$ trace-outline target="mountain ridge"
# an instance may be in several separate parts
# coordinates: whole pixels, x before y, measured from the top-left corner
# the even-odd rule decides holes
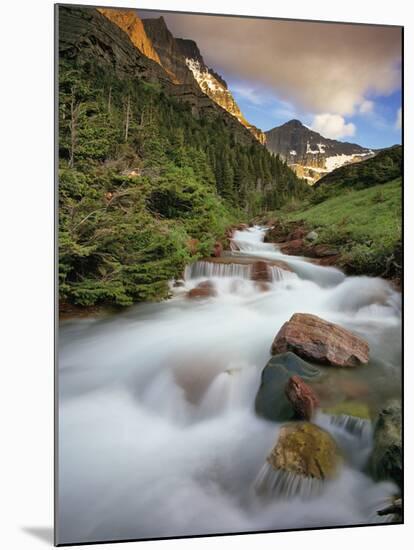
[[[305,125],[299,119],[293,119],[266,132],[266,146],[272,153],[277,154],[286,161],[299,177],[306,179],[309,183],[313,184],[332,170],[346,164],[357,162],[373,156],[375,152],[356,143],[344,142],[325,137]]]

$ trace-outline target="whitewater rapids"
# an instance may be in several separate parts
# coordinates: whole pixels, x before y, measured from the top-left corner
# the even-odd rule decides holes
[[[401,396],[400,297],[384,279],[346,276],[336,268],[316,266],[304,258],[283,255],[274,245],[263,242],[264,229],[257,227],[234,234],[232,255],[239,260],[262,259],[286,261],[295,273],[274,271],[269,291],[263,293],[249,277],[250,265],[201,262],[187,268],[182,286],[175,287],[172,299],[158,304],[142,304],[106,318],[66,321],[61,324],[59,339],[59,408],[58,543],[149,538],[369,523],[383,521],[375,514],[397,490],[392,483],[375,483],[363,472],[372,444],[372,428],[368,423],[337,419],[321,413],[315,421],[333,435],[346,458],[341,474],[310,499],[280,494],[278,498],[263,500],[253,487],[279,432],[280,425],[257,417],[253,409],[261,372],[270,357],[270,344],[283,323],[294,313],[312,313],[349,329],[369,341],[371,363],[351,374],[369,385],[370,406],[379,408],[387,398]],[[185,293],[207,278],[215,283],[217,296],[201,300],[187,300]],[[333,380],[351,376],[345,369],[332,371]]]

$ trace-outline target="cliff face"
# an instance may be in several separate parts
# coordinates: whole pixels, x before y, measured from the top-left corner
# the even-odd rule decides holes
[[[302,124],[299,120],[292,120],[282,125],[266,132],[266,147],[275,154],[279,154],[295,172],[298,176],[305,179],[312,184],[334,169],[343,165],[361,161],[374,156],[374,152],[359,145],[326,138]]]
[[[190,78],[183,83],[178,83],[176,77],[163,67],[162,60],[158,54],[158,62],[147,56],[132,41],[128,33],[116,23],[96,9],[88,8],[73,8],[66,6],[59,9],[59,52],[62,59],[69,58],[74,59],[81,65],[88,63],[92,63],[104,66],[110,65],[120,76],[140,78],[145,81],[158,84],[171,97],[189,104],[193,115],[197,118],[202,117],[220,117],[233,134],[236,142],[245,145],[250,145],[256,141],[252,134],[234,117],[220,107],[202,91],[189,70],[186,66]]]
[[[148,37],[143,24],[141,20],[134,11],[129,10],[101,8],[97,8],[98,11],[128,34],[131,41],[145,56],[160,64],[161,64],[160,59],[149,38]]]
[[[164,18],[162,17],[155,19],[143,19],[143,25],[155,48],[161,60],[163,67],[171,73],[176,79],[178,84],[189,84],[193,83],[193,77],[191,72],[186,65],[185,61],[176,39],[173,36],[166,25]]]
[[[197,44],[193,40],[174,38],[166,25],[164,17],[154,19],[143,19],[144,27],[154,46],[161,60],[162,65],[174,75],[179,83],[188,83],[195,79],[201,90],[215,102],[233,116],[253,134],[255,138],[263,144],[266,140],[263,132],[247,122],[226,84],[225,80],[206,65]]]

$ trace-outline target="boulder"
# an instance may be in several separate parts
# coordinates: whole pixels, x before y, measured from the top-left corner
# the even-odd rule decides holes
[[[191,299],[213,297],[217,295],[217,292],[214,285],[211,281],[207,280],[200,283],[194,288],[187,293],[187,297]]]
[[[213,257],[221,257],[223,252],[223,245],[218,241],[214,244],[214,248],[212,254]]]
[[[310,231],[305,237],[305,239],[312,242],[317,240],[318,238],[318,233],[314,231]]]
[[[305,383],[302,378],[295,374],[294,376],[290,377],[285,387],[285,393],[288,400],[290,402],[295,413],[295,417],[301,420],[311,420],[320,404],[318,398],[312,388]]]
[[[281,244],[279,245],[282,253],[290,255],[300,255],[305,253],[306,251],[306,247],[305,243],[303,239],[296,239]]]
[[[338,249],[335,248],[331,246],[323,244],[318,244],[320,245],[314,245],[308,252],[309,255],[314,257],[317,258],[322,258],[334,256],[338,256],[339,252]]]
[[[374,431],[374,444],[372,453],[369,462],[369,470],[375,480],[393,480],[401,489],[403,480],[402,463],[402,412],[400,402],[393,401],[386,406],[379,414]]]
[[[320,371],[301,359],[293,353],[288,352],[271,358],[263,370],[261,376],[261,382],[255,398],[255,409],[257,414],[267,419],[280,422],[293,419],[297,416],[295,409],[285,393],[286,386],[290,378],[295,375],[299,376],[304,380],[310,380],[316,378],[320,375]]]
[[[266,460],[274,470],[281,470],[298,475],[322,480],[331,479],[335,476],[342,461],[336,442],[329,433],[313,424],[308,422],[300,422],[286,425],[281,427],[277,443]]]
[[[251,279],[255,281],[259,281],[270,282],[272,279],[272,274],[268,263],[264,261],[259,260],[252,264],[251,271],[251,276],[250,274]]]
[[[340,326],[322,319],[316,315],[296,313],[282,327],[277,334],[272,344],[271,351],[273,355],[285,352],[292,351],[304,359],[327,365],[342,367],[355,367],[369,362],[369,347],[366,341]]]
[[[371,419],[371,411],[368,405],[362,402],[351,400],[346,400],[337,404],[323,409],[327,413],[333,415],[339,416],[340,415],[345,416],[349,416],[367,420]]]
[[[306,229],[305,229],[302,227],[298,227],[295,229],[288,235],[287,240],[290,241],[296,240],[300,240],[304,239],[307,233]]]

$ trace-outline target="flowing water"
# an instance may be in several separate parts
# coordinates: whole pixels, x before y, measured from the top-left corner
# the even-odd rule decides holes
[[[390,520],[375,514],[398,489],[390,482],[375,483],[363,471],[372,446],[372,423],[344,415],[319,414],[315,421],[334,436],[344,456],[344,465],[338,477],[322,486],[290,476],[269,476],[270,497],[256,490],[266,473],[265,459],[278,437],[280,425],[258,417],[253,410],[261,372],[270,357],[270,344],[283,323],[295,312],[312,313],[343,326],[364,337],[370,343],[370,365],[350,370],[326,368],[322,405],[333,405],[350,387],[364,388],[362,400],[374,414],[388,398],[401,395],[400,297],[385,280],[366,277],[346,277],[336,268],[317,266],[303,258],[283,255],[274,245],[263,243],[264,229],[257,227],[234,234],[232,255],[236,263],[199,262],[187,268],[181,286],[175,286],[173,299],[157,304],[141,304],[113,317],[62,322],[59,338],[59,542],[74,542],[159,537],[357,524]],[[295,273],[273,269],[271,282],[266,292],[250,279],[249,259],[285,260]],[[186,292],[208,278],[218,290],[215,297],[189,301]]]

